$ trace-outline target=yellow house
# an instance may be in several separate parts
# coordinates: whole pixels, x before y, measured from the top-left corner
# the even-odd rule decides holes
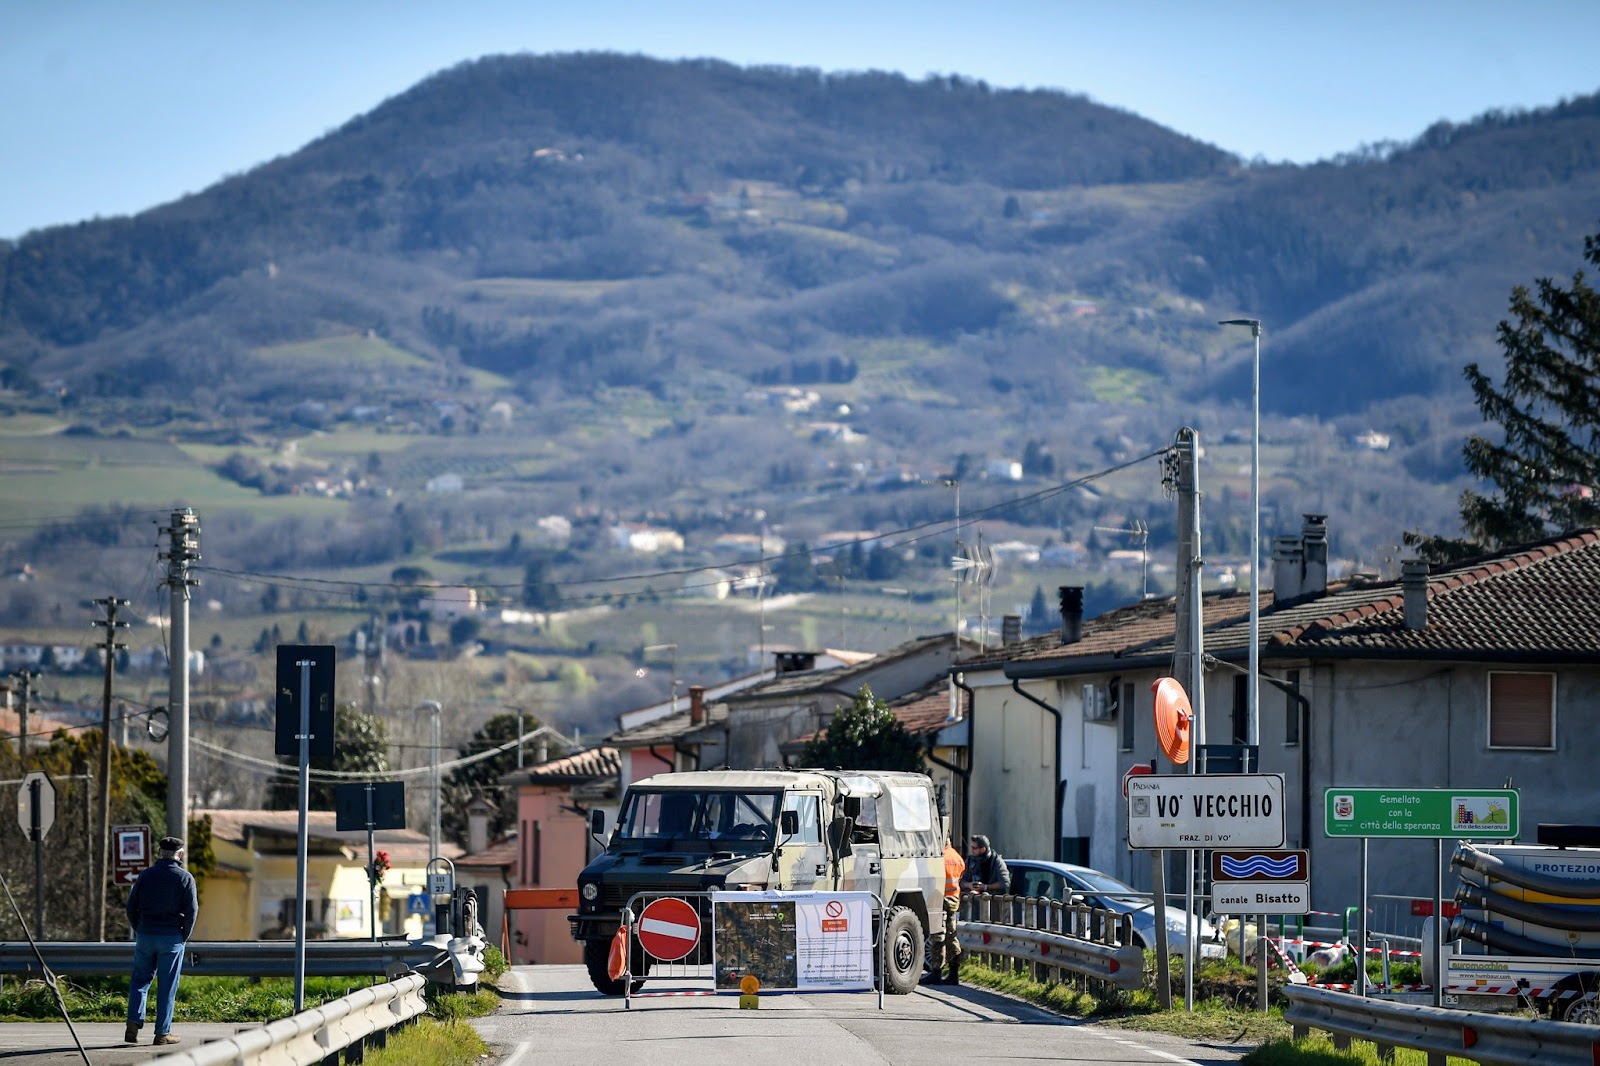
[[[334,811],[307,812],[306,934],[309,939],[359,939],[373,935],[422,937],[423,915],[411,913],[409,898],[424,892],[428,847],[427,835],[410,829],[377,830],[373,833],[374,851],[386,853],[391,864],[376,890],[369,884],[366,831],[337,831]],[[219,941],[293,938],[297,889],[298,811],[196,810],[193,816],[210,818],[217,868],[206,879],[194,939]],[[446,858],[458,856],[462,849],[445,843],[440,847]]]

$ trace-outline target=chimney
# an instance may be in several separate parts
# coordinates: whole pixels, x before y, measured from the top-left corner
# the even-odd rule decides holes
[[[702,725],[705,719],[704,700],[705,687],[700,685],[692,685],[688,687],[689,701],[689,716],[691,725]]]
[[[1272,552],[1273,564],[1273,600],[1274,604],[1292,601],[1299,597],[1303,568],[1303,548],[1301,540],[1291,535],[1280,535],[1275,538]]]
[[[1305,596],[1323,596],[1327,590],[1328,545],[1327,541],[1326,514],[1303,514],[1302,539],[1302,550],[1303,566],[1300,595]]]
[[[469,854],[478,854],[487,847],[488,824],[490,810],[481,798],[476,798],[468,805],[468,833],[467,850]]]
[[[1404,623],[1407,630],[1421,630],[1427,627],[1428,601],[1427,593],[1429,574],[1429,568],[1426,561],[1418,559],[1402,560],[1402,582]]]
[[[1084,588],[1080,586],[1059,586],[1058,591],[1061,619],[1061,635],[1063,644],[1075,644],[1081,639],[1083,615],[1083,598]]]
[[[1020,615],[1014,614],[1003,615],[1002,624],[1002,646],[1008,646],[1019,642],[1021,638],[1021,629],[1022,619]]]

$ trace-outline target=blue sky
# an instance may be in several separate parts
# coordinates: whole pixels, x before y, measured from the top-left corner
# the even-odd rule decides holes
[[[1408,140],[1439,119],[1463,122],[1492,108],[1534,108],[1600,89],[1600,4],[1590,0],[1398,0],[1347,0],[1314,6],[1278,0],[1095,0],[915,0],[676,2],[457,0],[431,3],[361,0],[0,0],[0,238],[15,238],[31,228],[135,212],[183,195],[295,149],[440,69],[487,54],[611,50],[664,57],[710,56],[737,63],[967,75],[1000,87],[1055,87],[1136,113],[1247,158],[1309,162],[1381,140]]]

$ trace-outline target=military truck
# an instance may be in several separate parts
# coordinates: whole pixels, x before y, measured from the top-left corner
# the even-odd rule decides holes
[[[630,784],[605,851],[579,873],[579,912],[569,916],[572,936],[584,945],[585,966],[596,989],[607,995],[623,994],[623,982],[610,976],[607,957],[626,902],[636,893],[708,892],[715,890],[817,890],[873,892],[883,903],[888,991],[905,995],[915,988],[923,970],[926,937],[940,914],[943,892],[943,851],[946,835],[930,779],[923,773],[805,769],[801,770],[716,770],[667,773]],[[653,961],[636,946],[628,968],[637,988]],[[709,964],[709,945],[704,937],[686,964]],[[604,836],[604,812],[592,812],[590,830],[597,839]],[[709,919],[705,897],[686,897],[700,909],[703,928]]]
[[[1557,1020],[1600,1025],[1600,826],[1539,824],[1535,844],[1460,844],[1451,860],[1462,880],[1455,896],[1463,911],[1449,924],[1449,939],[1469,942],[1468,950],[1447,954],[1444,967],[1447,1002],[1477,1010],[1510,1009],[1535,1005]]]

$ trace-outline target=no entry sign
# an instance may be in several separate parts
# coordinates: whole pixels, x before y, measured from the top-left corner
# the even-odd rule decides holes
[[[661,898],[648,903],[640,914],[638,930],[639,941],[645,950],[656,959],[669,962],[682,959],[694,950],[700,938],[700,921],[695,909],[686,901],[676,898]]]

